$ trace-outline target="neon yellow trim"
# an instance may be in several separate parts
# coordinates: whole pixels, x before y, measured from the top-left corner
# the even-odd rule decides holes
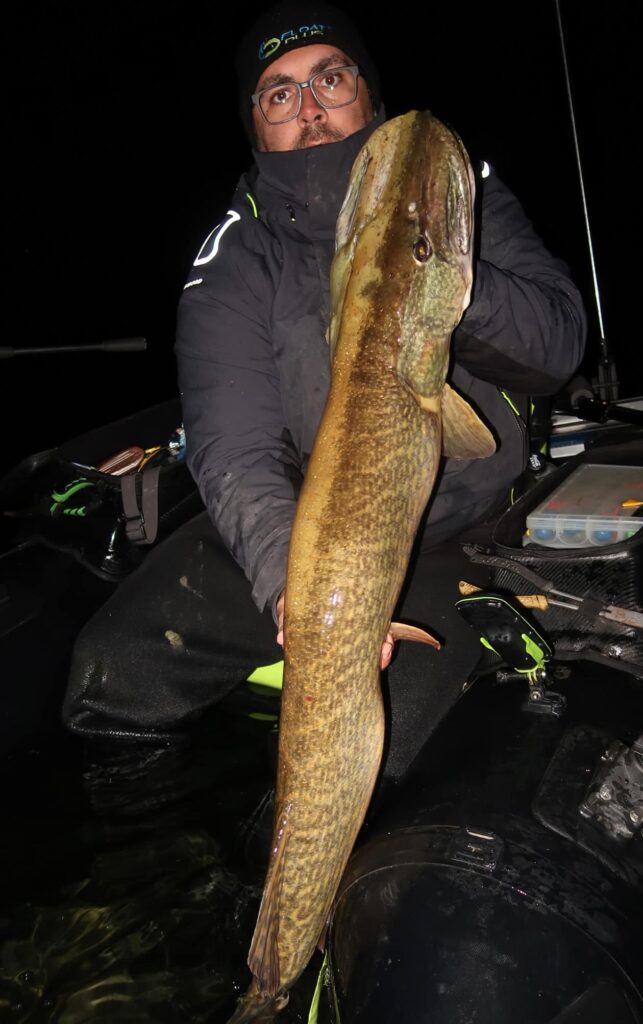
[[[480,641],[483,646],[495,654],[499,656],[497,651],[493,648],[489,641],[484,637],[480,636]]]
[[[267,721],[274,722],[278,721],[278,716],[275,715],[257,712],[254,712],[249,715],[250,718],[260,721]]]
[[[247,678],[247,682],[255,682],[274,689],[282,689],[283,685],[283,672],[284,662],[282,660],[272,664],[258,667]]]
[[[528,634],[524,633],[520,635],[525,644],[525,650],[528,656],[532,657],[535,664],[535,668],[539,668],[545,660],[545,653],[531,638]]]
[[[530,402],[530,413],[532,416],[535,409],[535,404],[532,399]]]
[[[326,950],[317,980],[310,1007],[307,1024],[317,1024],[321,992],[327,965],[327,959],[328,955]]]
[[[507,393],[503,389],[499,389],[501,394],[510,406],[513,411],[518,417],[522,419],[520,412]]]
[[[62,503],[66,501],[72,496],[81,490],[94,486],[93,482],[83,479],[73,482],[69,485],[66,491],[60,492],[52,491],[51,496],[52,500],[56,503]]]
[[[53,491],[51,495],[53,502],[49,510],[49,514],[53,515],[60,505],[65,502],[76,493],[89,487],[93,487],[95,483],[83,479],[71,483],[66,491],[61,493]],[[67,514],[71,512],[70,508],[67,508],[62,511]],[[84,515],[85,506],[82,506],[82,513],[76,513]]]
[[[246,192],[245,194],[252,207],[255,219],[259,219],[258,209],[255,200],[249,192]]]

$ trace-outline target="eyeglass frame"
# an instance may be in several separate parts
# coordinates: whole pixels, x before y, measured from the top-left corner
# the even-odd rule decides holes
[[[255,93],[250,97],[253,104],[260,112],[266,123],[273,126],[287,123],[299,116],[302,107],[303,95],[302,90],[307,87],[311,89],[311,93],[318,105],[327,110],[339,109],[356,101],[358,92],[358,85],[357,80],[360,74],[358,65],[346,65],[332,66],[318,72],[305,82],[286,81],[279,84],[283,86],[293,85],[297,86],[299,98],[296,112],[284,120],[276,122],[270,121],[260,105],[260,98],[263,93],[279,87],[279,85],[269,86]],[[354,95],[352,99],[335,105],[326,105],[317,95],[313,83],[316,78],[321,76],[328,72],[343,71],[350,70],[353,75],[354,89]]]

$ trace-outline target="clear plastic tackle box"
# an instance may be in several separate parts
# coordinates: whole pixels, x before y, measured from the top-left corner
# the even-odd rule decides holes
[[[643,467],[584,464],[575,469],[556,489],[552,494],[526,517],[525,545],[532,543],[558,548],[579,548],[614,544],[630,538],[643,526]]]

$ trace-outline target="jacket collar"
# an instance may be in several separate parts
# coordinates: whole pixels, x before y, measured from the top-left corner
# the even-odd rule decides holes
[[[342,141],[302,150],[282,152],[254,152],[255,166],[247,177],[261,209],[269,211],[280,220],[297,222],[304,231],[318,237],[334,237],[336,222],[347,188],[351,168],[360,149],[377,127],[385,121],[384,107],[380,107],[377,115],[367,126]]]

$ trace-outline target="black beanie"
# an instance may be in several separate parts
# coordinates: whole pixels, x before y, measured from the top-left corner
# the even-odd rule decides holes
[[[380,85],[378,72],[357,29],[341,11],[329,4],[303,0],[277,4],[260,17],[242,39],[235,58],[235,66],[239,84],[240,114],[248,137],[254,141],[251,97],[255,91],[258,80],[268,66],[288,51],[315,44],[334,45],[343,51],[358,67],[367,84],[375,111],[380,106]]]

